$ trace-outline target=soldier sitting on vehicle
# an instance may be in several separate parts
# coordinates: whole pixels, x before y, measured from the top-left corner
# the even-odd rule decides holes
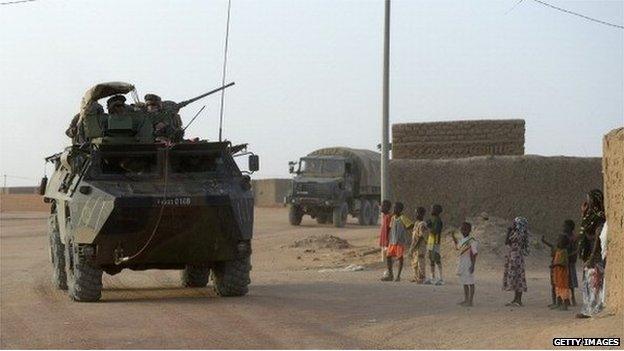
[[[145,108],[146,112],[156,114],[153,118],[154,130],[154,134],[157,141],[172,141],[176,142],[181,140],[183,137],[181,118],[175,109],[166,108],[164,107],[161,97],[155,94],[146,94],[144,98],[145,102]]]
[[[114,96],[108,99],[107,102],[107,109],[109,114],[112,115],[122,114],[127,111],[128,111],[128,108],[125,103],[126,102],[126,98],[122,95],[114,95]]]
[[[77,113],[72,119],[69,126],[65,132],[66,135],[71,138],[74,144],[78,144],[84,142],[84,131],[82,127],[82,123],[80,121],[80,113]],[[90,105],[88,114],[100,115],[104,115],[104,110],[102,105],[96,102]]]
[[[162,111],[162,102],[161,97],[155,94],[146,94],[144,98],[145,102],[145,108],[147,112],[152,113],[158,112]]]

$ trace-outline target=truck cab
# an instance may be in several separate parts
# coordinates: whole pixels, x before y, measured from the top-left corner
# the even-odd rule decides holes
[[[345,226],[348,214],[358,218],[358,222],[362,225],[377,224],[379,201],[378,194],[362,187],[367,181],[370,172],[365,171],[371,167],[365,167],[359,159],[348,153],[327,154],[315,152],[289,163],[289,172],[294,175],[290,191],[285,200],[290,207],[289,212],[289,220],[292,225],[299,225],[304,215],[308,215],[316,219],[319,224],[332,223],[338,227]]]

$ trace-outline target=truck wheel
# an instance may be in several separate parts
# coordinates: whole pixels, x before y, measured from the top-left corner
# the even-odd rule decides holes
[[[248,286],[250,283],[250,271],[251,269],[250,258],[248,255],[247,257],[223,262],[219,262],[211,269],[214,286],[214,290],[217,295],[226,297],[235,296],[245,296],[248,292]]]
[[[65,247],[66,267],[67,282],[69,295],[74,301],[89,302],[97,301],[101,298],[102,282],[102,277],[103,271],[93,266],[83,258],[80,257],[72,244],[68,243]]]
[[[345,202],[339,206],[335,207],[333,211],[333,223],[335,227],[343,227],[346,223],[348,212],[348,206]]]
[[[289,209],[289,221],[291,225],[297,226],[301,224],[302,219],[303,215],[301,210],[298,206],[292,205],[291,205]]]
[[[380,214],[380,207],[378,201],[374,200],[371,203],[371,220],[370,224],[373,225],[378,225]]]
[[[53,283],[56,288],[63,290],[67,290],[67,278],[65,268],[65,245],[61,242],[60,235],[56,220],[56,214],[51,214],[48,223],[49,234],[50,256],[53,272]]]
[[[185,269],[182,272],[182,280],[183,286],[188,287],[205,287],[209,280],[210,270],[208,267],[197,265],[186,265]]]
[[[361,202],[361,206],[358,217],[358,221],[360,225],[365,226],[370,224],[371,218],[371,206],[370,202],[366,200],[362,200]]]

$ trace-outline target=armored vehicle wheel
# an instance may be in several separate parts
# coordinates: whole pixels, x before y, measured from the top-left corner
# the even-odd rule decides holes
[[[210,269],[204,266],[190,265],[186,265],[185,269],[182,272],[182,282],[185,287],[205,287],[209,281]]]
[[[291,205],[289,209],[289,223],[296,226],[301,224],[303,214],[301,210],[298,206],[292,205]]]
[[[250,274],[251,266],[249,256],[246,257],[217,263],[212,269],[212,278],[214,285],[214,290],[218,295],[226,297],[235,296],[243,296],[247,294],[250,281]]]
[[[377,225],[379,220],[380,214],[380,208],[379,203],[375,200],[374,199],[371,203],[371,220],[370,224],[373,225]]]
[[[97,301],[101,298],[102,280],[102,270],[94,267],[87,261],[85,257],[81,257],[78,252],[77,247],[70,242],[65,246],[66,268],[68,291],[71,298],[76,301],[87,302]]]
[[[326,224],[329,220],[329,215],[325,213],[321,214],[320,213],[316,219],[318,224]]]
[[[366,200],[362,200],[361,202],[361,206],[359,214],[358,219],[359,224],[363,226],[369,225],[371,221],[371,206],[370,202]]]
[[[56,218],[56,214],[51,214],[48,223],[49,234],[50,256],[53,271],[53,275],[52,277],[55,287],[62,290],[67,290],[67,280],[65,268],[65,245],[61,242],[60,235]]]
[[[348,214],[348,206],[346,203],[342,203],[342,204],[334,208],[333,213],[333,223],[335,227],[343,227],[346,223],[347,218]]]

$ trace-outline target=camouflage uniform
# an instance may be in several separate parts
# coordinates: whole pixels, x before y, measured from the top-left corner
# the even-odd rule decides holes
[[[162,140],[179,141],[183,138],[182,123],[181,119],[178,113],[178,108],[176,103],[171,104],[169,101],[163,103],[163,102],[160,96],[153,94],[146,94],[144,98],[145,102],[146,112],[155,114],[152,121],[156,138]]]
[[[125,104],[126,100],[126,98],[122,95],[115,95],[113,96],[107,100],[107,107],[108,113],[112,115],[116,114],[120,114],[128,110],[129,107]]]
[[[68,128],[66,129],[65,134],[72,139],[73,144],[79,144],[85,142],[84,131],[82,122],[80,119],[80,113],[77,113],[72,119]],[[88,114],[98,115],[103,115],[104,111],[103,106],[96,102],[93,102],[89,108]]]

